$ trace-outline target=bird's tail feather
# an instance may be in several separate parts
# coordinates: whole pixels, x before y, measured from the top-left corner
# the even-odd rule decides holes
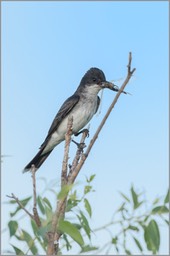
[[[26,171],[30,171],[32,165],[34,165],[37,170],[43,163],[52,151],[52,150],[44,154],[42,154],[42,152],[44,148],[41,148],[37,154],[35,156],[25,167],[23,171],[23,173],[28,172]]]

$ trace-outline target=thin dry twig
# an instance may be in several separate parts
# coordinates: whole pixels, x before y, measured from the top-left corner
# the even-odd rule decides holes
[[[16,202],[26,213],[27,214],[35,221],[38,227],[41,227],[41,223],[38,213],[36,206],[36,182],[35,175],[36,169],[34,165],[32,165],[31,169],[32,173],[33,185],[33,214],[32,214],[25,208],[17,197],[12,193],[11,196],[7,195],[7,197],[14,199]]]
[[[34,165],[32,165],[31,168],[32,175],[33,185],[33,207],[37,208],[36,207],[36,183],[35,174],[36,170]]]
[[[38,227],[41,227],[41,223],[38,213],[37,209],[36,196],[36,180],[35,176],[36,170],[35,165],[32,165],[31,168],[32,175],[33,185],[33,209],[34,219]]]
[[[68,165],[69,153],[69,149],[71,140],[72,130],[73,121],[73,117],[70,117],[68,118],[67,131],[65,135],[65,144],[64,155],[62,167],[61,180],[61,186],[63,186],[67,184],[67,171]]]
[[[76,170],[76,168],[79,162],[81,155],[82,157],[83,150],[85,146],[85,140],[88,136],[87,130],[86,132],[85,130],[82,134],[82,136],[79,144],[77,150],[75,157],[73,160],[68,176],[68,184],[72,184],[75,179],[77,176],[80,170],[81,169],[77,170],[79,169]],[[81,146],[82,144],[82,148]]]
[[[22,204],[16,196],[12,193],[11,192],[11,196],[7,195],[7,197],[8,197],[15,200],[16,202],[20,207],[22,209],[34,220],[34,215],[31,214]]]

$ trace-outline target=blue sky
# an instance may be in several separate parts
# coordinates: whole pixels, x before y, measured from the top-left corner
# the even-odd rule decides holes
[[[2,169],[2,201],[6,201],[5,194],[15,193],[19,198],[28,196],[32,193],[31,174],[22,174],[22,169],[32,158],[45,138],[54,116],[65,99],[73,94],[85,72],[91,67],[101,68],[109,81],[114,80],[116,84],[121,85],[125,77],[129,51],[132,51],[133,60],[132,67],[136,67],[136,72],[126,88],[133,96],[122,95],[109,118],[77,180],[83,182],[85,176],[96,173],[96,178],[94,183],[95,193],[91,198],[91,202],[94,206],[93,221],[94,227],[105,223],[112,217],[112,212],[120,203],[119,190],[127,194],[132,183],[138,188],[146,192],[146,197],[151,201],[157,196],[165,194],[168,187],[168,49],[168,2],[163,1],[153,2],[101,2],[2,2],[2,154],[10,156],[3,158]],[[37,177],[45,177],[48,181],[56,179],[59,181],[64,144],[62,142],[54,151],[37,173]],[[114,92],[105,89],[102,101],[101,114],[94,117],[90,124],[90,137],[86,142],[88,143],[114,97]],[[161,245],[161,251],[163,255],[168,252],[168,236],[166,230],[162,229],[165,238]],[[6,204],[2,207],[2,223],[4,228],[8,220],[9,208]],[[70,157],[73,156],[75,147],[71,146]],[[4,242],[7,238],[7,233],[4,237]],[[6,242],[2,243],[6,249]],[[101,199],[103,204],[101,210]]]

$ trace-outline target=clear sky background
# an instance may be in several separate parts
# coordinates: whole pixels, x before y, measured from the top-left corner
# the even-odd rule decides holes
[[[3,158],[2,169],[2,202],[7,201],[6,195],[12,192],[21,199],[32,193],[32,183],[30,174],[22,174],[22,170],[37,152],[46,135],[56,113],[65,99],[74,93],[84,73],[91,67],[97,67],[103,70],[108,81],[113,80],[120,86],[127,73],[128,54],[131,50],[133,55],[132,67],[136,67],[136,71],[126,90],[130,92],[132,96],[125,95],[121,96],[99,137],[87,161],[77,179],[83,184],[86,176],[96,173],[96,177],[93,184],[96,191],[89,199],[93,207],[92,226],[97,227],[110,221],[113,212],[120,205],[121,201],[118,191],[128,193],[132,183],[138,191],[145,191],[147,200],[151,203],[154,198],[165,194],[168,187],[168,2],[164,1],[154,2],[35,2],[19,2],[2,2],[2,155],[10,155]],[[64,143],[61,143],[53,152],[37,173],[37,178],[44,176],[48,183],[52,180],[59,180],[63,153]],[[94,117],[90,123],[90,137],[85,143],[89,142],[114,97],[115,93],[106,89],[102,101],[101,114]],[[168,254],[168,229],[162,226],[161,231],[164,238],[161,242],[160,254]],[[8,205],[2,204],[2,227],[6,228],[10,209]],[[2,242],[2,249],[8,249],[8,235],[5,231]],[[43,186],[40,180],[37,188],[40,192]],[[74,155],[74,144],[71,148],[70,158]]]

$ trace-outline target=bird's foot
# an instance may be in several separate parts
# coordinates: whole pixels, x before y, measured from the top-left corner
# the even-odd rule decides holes
[[[72,139],[72,143],[73,141],[82,152],[83,150],[86,146],[85,143],[78,143]]]
[[[88,129],[84,129],[79,132],[74,135],[77,136],[81,134],[81,133],[85,133],[87,138],[88,136],[89,138],[89,130]]]

